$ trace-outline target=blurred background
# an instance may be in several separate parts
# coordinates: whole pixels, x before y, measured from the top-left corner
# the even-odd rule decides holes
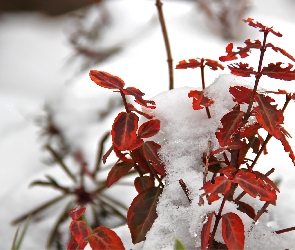
[[[111,156],[105,169],[98,164],[100,147],[104,141],[103,153],[110,147],[109,137],[104,137],[109,130],[116,115],[122,108],[121,102],[114,92],[97,87],[89,78],[88,73],[90,69],[104,70],[125,80],[127,86],[134,86],[146,93],[146,100],[168,89],[168,73],[165,49],[154,0],[0,0],[0,205],[1,234],[0,249],[10,249],[18,223],[24,223],[27,214],[33,213],[29,228],[22,244],[23,249],[42,249],[46,246],[53,249],[63,249],[68,239],[68,226],[67,211],[76,204],[86,204],[93,208],[93,216],[89,218],[95,223],[114,227],[124,224],[124,216],[129,205],[136,193],[130,180],[126,179],[121,186],[105,190],[97,195],[94,190],[102,183],[109,169],[115,161],[115,157]],[[162,0],[164,13],[175,66],[179,61],[199,57],[217,60],[219,56],[224,55],[226,45],[231,42],[240,47],[246,38],[257,39],[261,38],[260,33],[241,22],[243,18],[252,17],[256,20],[270,26],[283,34],[283,38],[270,37],[270,41],[294,55],[295,0]],[[279,198],[292,203],[293,195],[294,168],[280,146],[274,143],[271,151],[275,155],[269,160],[267,168],[284,166],[288,178],[283,180],[283,174],[278,174],[273,177],[282,183],[281,187],[287,191]],[[174,75],[175,87],[190,86],[201,87],[199,72],[192,70],[175,70]],[[294,211],[290,206],[286,208],[283,202],[278,202],[276,215],[280,218],[281,225],[293,226],[288,222],[295,221]],[[286,113],[286,130],[295,135],[293,112],[294,102]],[[277,81],[268,78],[262,81],[262,86],[274,90],[278,89]],[[226,70],[222,72],[211,72],[206,74],[206,84],[209,85],[221,73],[230,73]],[[127,227],[117,232],[126,238],[127,246],[131,245]],[[295,93],[294,83],[284,82],[284,89]],[[273,53],[265,61],[283,60],[281,56]],[[47,204],[61,195],[63,200]],[[63,164],[75,175],[78,181],[69,174]],[[248,62],[257,63],[257,58],[252,59]],[[289,142],[295,148],[294,138]],[[278,146],[283,156],[278,155]],[[44,209],[40,209],[44,204],[48,205]],[[114,200],[120,202],[114,206]],[[95,216],[100,222],[94,220]]]

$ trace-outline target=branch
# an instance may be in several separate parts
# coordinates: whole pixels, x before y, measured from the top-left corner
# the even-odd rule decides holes
[[[173,89],[174,88],[173,69],[173,61],[171,53],[170,45],[168,35],[166,28],[164,16],[162,9],[163,2],[162,4],[161,0],[156,0],[156,5],[158,12],[159,19],[161,26],[164,40],[166,49],[168,66],[169,72],[169,90]]]

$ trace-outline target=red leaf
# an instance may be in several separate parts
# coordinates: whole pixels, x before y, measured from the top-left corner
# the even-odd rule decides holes
[[[203,91],[193,90],[191,90],[188,95],[188,97],[193,97],[193,109],[195,110],[199,110],[205,108],[203,107],[208,107],[214,103],[214,101],[207,97],[205,97]]]
[[[162,191],[162,189],[158,187],[154,187],[146,190],[136,196],[132,202],[128,211],[127,216],[127,223],[130,230],[132,240],[133,244],[140,243],[138,242],[144,241],[147,233],[150,229],[154,222],[157,217],[156,208],[159,197]]]
[[[120,238],[115,232],[108,228],[103,226],[94,229],[92,233],[88,238],[89,244],[92,249],[107,250],[117,249],[120,250],[125,250],[125,248]]]
[[[144,141],[143,139],[139,138],[137,138],[129,148],[128,150],[134,150],[138,148],[143,145]]]
[[[85,207],[76,207],[74,208],[69,211],[69,215],[72,219],[73,220],[77,220],[85,213],[86,209]]]
[[[266,184],[261,180],[257,180],[255,174],[250,172],[244,173],[240,170],[235,176],[233,182],[235,182],[239,184],[241,188],[251,196],[255,198],[256,198],[257,195],[260,196],[260,200],[263,201],[273,201],[277,199],[276,193],[275,191],[270,185]]]
[[[237,214],[233,213],[229,213],[222,215],[222,236],[225,242],[228,249],[244,249],[245,237],[244,229],[244,225],[241,219]]]
[[[77,241],[72,237],[68,245],[67,250],[83,250],[85,246],[84,247],[80,247]]]
[[[250,100],[253,90],[245,87],[243,86],[232,86],[229,88],[229,92],[234,96],[233,101],[239,103],[239,104],[243,104],[244,103],[249,104]]]
[[[282,124],[284,120],[283,112],[282,110],[278,110],[276,109],[277,105],[271,105],[269,101],[266,97],[261,94],[256,94],[255,98],[257,102],[259,105],[253,109],[256,113],[255,115],[257,120],[269,134],[273,135],[275,138],[279,139],[281,136],[280,124]]]
[[[75,220],[71,222],[70,227],[69,227],[73,238],[76,240],[79,245],[79,247],[84,248],[87,244],[87,242],[83,240],[86,238],[90,235],[90,231],[86,224],[86,222],[82,220]]]
[[[144,123],[139,127],[138,132],[138,136],[141,138],[146,138],[151,137],[155,135],[159,132],[160,128],[160,120],[154,119],[156,120],[151,120]]]
[[[201,233],[201,250],[206,250],[207,246],[209,241],[210,235],[211,226],[214,215],[215,215],[214,212],[212,212],[206,215],[207,221],[208,222],[204,223]]]
[[[152,162],[151,163],[151,164],[156,171],[161,175],[164,176],[166,175],[164,167],[161,160],[158,155],[158,151],[161,147],[161,146],[153,141],[146,141],[142,146],[143,154],[145,158],[146,159]]]
[[[126,95],[131,95],[135,97],[135,101],[139,104],[143,106],[151,108],[156,108],[154,107],[148,106],[149,103],[154,104],[156,104],[152,101],[149,101],[145,100],[142,98],[145,94],[138,89],[133,87],[129,87],[127,88],[122,90],[122,92]]]
[[[202,190],[202,188],[205,192],[205,194],[210,194],[208,193],[215,194],[221,193],[224,194],[230,189],[231,185],[231,180],[230,180],[224,176],[218,176],[214,178],[215,182],[214,184],[209,181],[208,180],[200,190]]]
[[[221,147],[226,146],[230,144],[232,140],[232,135],[236,133],[238,130],[240,126],[245,113],[243,111],[233,110],[226,114],[222,117],[221,122],[223,126],[223,128],[219,128],[219,129],[220,130],[215,133]]]
[[[219,200],[220,198],[221,197],[217,194],[210,194],[207,198],[207,200],[209,204],[214,202],[215,201]]]
[[[229,65],[228,66],[228,67],[231,71],[231,73],[238,76],[249,77],[253,74],[254,75],[258,74],[257,73],[253,68],[254,67],[249,67],[248,63],[243,63],[239,62],[241,63],[237,63]]]
[[[262,74],[272,78],[288,81],[295,80],[295,68],[294,70],[290,70],[293,68],[293,65],[289,63],[287,67],[283,68],[281,67],[282,63],[281,62],[277,62],[276,64],[271,63],[267,66],[262,69]]]
[[[278,192],[280,192],[280,191],[275,183],[269,179],[266,175],[263,174],[258,171],[253,171],[253,172],[256,176],[257,177],[260,179],[261,179],[268,184],[275,190]]]
[[[259,128],[260,129],[262,127],[261,124],[257,123],[253,123],[255,124],[252,124],[242,128],[240,132],[240,138],[244,138],[252,136],[256,134],[257,134]]]
[[[295,165],[295,156],[293,151],[286,138],[282,133],[281,139],[280,137],[280,140],[284,147],[284,150],[287,152],[289,152],[289,156],[291,159],[294,165]]]
[[[189,59],[189,62],[187,62],[184,60],[180,61],[178,65],[176,65],[176,69],[182,69],[193,68],[197,68],[199,67],[204,63],[198,59]]]
[[[106,72],[94,70],[91,70],[89,74],[92,81],[93,81],[98,85],[105,88],[111,89],[115,89],[122,90],[125,84],[123,80],[120,78],[116,76],[110,74]]]
[[[134,142],[137,138],[136,132],[138,127],[138,122],[139,118],[136,114],[132,113],[121,112],[118,115],[115,119],[114,123],[113,124],[111,133],[112,135],[112,140],[116,148],[121,151],[128,150],[129,148]]]
[[[133,163],[122,161],[124,162],[117,163],[113,166],[108,175],[106,182],[106,186],[109,187],[114,183],[116,182],[122,177],[129,172],[131,168],[132,168],[134,164],[131,164]]]
[[[142,171],[144,175],[146,173],[151,173],[151,170],[150,170],[148,161],[144,156],[142,152],[142,148],[138,148],[132,151],[131,152],[131,156],[132,158],[137,164],[140,169],[141,173]]]
[[[136,189],[136,190],[138,193],[142,193],[144,191],[149,188],[154,187],[154,179],[149,176],[143,176],[139,177],[135,177],[137,178],[134,180],[134,185]]]
[[[272,27],[267,27],[260,23],[256,21],[256,23],[254,23],[254,19],[252,18],[246,18],[248,19],[243,19],[244,22],[248,23],[248,25],[253,27],[255,28],[259,28],[260,30],[258,31],[263,32],[268,32],[266,33],[270,32],[279,37],[282,37],[282,34],[273,30]]]
[[[204,64],[207,65],[209,67],[210,67],[211,70],[218,70],[218,68],[222,69],[223,71],[224,67],[224,66],[217,61],[209,59],[205,59],[206,63]]]
[[[237,205],[238,205],[237,209],[242,212],[247,214],[250,218],[254,219],[256,215],[255,212],[254,208],[248,204],[240,201],[238,201]]]
[[[227,45],[226,50],[227,54],[228,55],[219,57],[219,60],[222,61],[229,61],[233,60],[238,59],[237,55],[240,55],[241,58],[245,58],[245,57],[249,56],[250,50],[253,49],[260,49],[261,47],[262,46],[260,41],[259,40],[255,40],[255,42],[251,42],[251,41],[252,40],[248,39],[243,42],[247,45],[244,47],[237,47],[238,50],[237,51],[233,51],[233,44],[231,43]]]
[[[127,102],[127,106],[129,111],[133,111],[136,112],[145,117],[148,119],[152,119],[154,117],[144,112],[140,111],[133,106],[132,104],[128,103]]]
[[[279,47],[275,47],[273,44],[269,43],[268,44],[267,42],[266,47],[268,47],[272,48],[275,52],[279,52],[290,59],[291,60],[295,62],[295,58],[284,50]]]

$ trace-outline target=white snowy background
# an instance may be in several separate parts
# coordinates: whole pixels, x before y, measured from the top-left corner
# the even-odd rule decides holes
[[[94,85],[88,75],[89,70],[79,72],[78,64],[66,63],[73,52],[68,43],[66,36],[72,28],[70,15],[65,15],[54,19],[35,13],[1,14],[0,19],[0,156],[1,161],[0,174],[0,249],[9,249],[16,229],[10,222],[15,218],[58,194],[58,192],[49,188],[38,187],[28,188],[29,184],[34,180],[41,179],[48,174],[65,183],[70,182],[58,166],[47,166],[43,161],[48,155],[41,149],[40,128],[35,124],[36,117],[43,114],[44,103],[49,103],[56,113],[56,121],[63,130],[72,147],[83,151],[89,164],[94,165],[98,139],[110,128],[113,120],[120,109],[116,109],[101,123],[97,118],[97,110],[105,110],[109,99],[117,94]],[[106,6],[110,11],[113,21],[109,29],[105,34],[99,46],[124,44],[123,50],[101,64],[93,65],[90,69],[102,70],[118,76],[124,80],[127,86],[133,86],[146,93],[147,100],[168,89],[168,74],[165,49],[160,27],[157,20],[157,11],[153,1],[116,0],[107,2]],[[226,46],[230,41],[226,41],[214,33],[207,24],[206,19],[197,8],[193,1],[162,1],[175,66],[181,60],[199,57],[203,57],[217,60],[219,56],[224,55]],[[295,168],[281,144],[273,139],[268,145],[269,154],[258,161],[266,168],[258,170],[265,172],[274,167],[277,171],[271,176],[275,180],[281,179],[280,188],[281,192],[278,196],[277,206],[269,208],[271,218],[275,221],[272,225],[277,229],[295,226],[294,192]],[[251,17],[281,32],[284,36],[279,39],[269,35],[269,41],[294,55],[295,1],[289,0],[261,0],[252,2],[252,6],[244,18]],[[61,203],[39,216],[43,220],[31,223],[21,249],[44,249],[50,228],[65,203]],[[187,86],[194,88],[201,86],[199,70],[175,70],[175,88]],[[261,79],[261,86],[267,89],[284,89],[295,93],[295,82],[276,81],[266,77]],[[234,44],[240,46],[246,38],[261,39],[262,34],[242,23],[243,30]],[[294,102],[291,102],[285,114],[285,129],[295,137],[294,118]],[[114,189],[113,193],[129,204],[136,193],[132,187]],[[126,248],[132,248],[127,227],[116,230],[122,236]],[[205,73],[208,86],[224,71],[212,72],[207,69]],[[265,60],[269,61],[290,61],[272,52]],[[175,105],[173,98],[163,95],[172,106],[167,105],[167,112],[173,115]],[[174,112],[179,119],[184,118],[192,111],[179,110]],[[255,66],[258,61],[256,53],[247,60]],[[183,138],[188,137],[194,132],[183,129]],[[289,139],[290,144],[295,148],[295,139]],[[290,232],[288,237],[295,238],[295,233]],[[182,95],[174,94],[174,99]]]

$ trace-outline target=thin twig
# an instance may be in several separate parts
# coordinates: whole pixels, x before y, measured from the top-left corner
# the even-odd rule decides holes
[[[211,145],[211,141],[208,141],[208,145],[206,155],[205,170],[203,174],[203,185],[205,185],[205,184],[207,180],[206,180],[208,173],[209,162],[210,154]]]
[[[161,26],[163,37],[164,39],[167,56],[168,67],[169,71],[169,90],[173,89],[174,87],[173,68],[173,61],[170,46],[168,35],[165,22],[164,15],[162,9],[162,5],[164,4],[160,1],[162,0],[156,0],[156,6],[158,11],[158,15]]]
[[[192,201],[190,197],[189,196],[189,191],[186,185],[183,180],[184,179],[180,179],[179,182],[179,183],[185,194],[190,204],[191,202],[192,204]]]
[[[108,138],[110,134],[110,132],[106,132],[100,141],[99,144],[97,156],[97,160],[95,165],[95,169],[93,173],[93,176],[94,178],[99,171],[101,166],[103,155],[105,142]]]
[[[58,162],[61,167],[75,183],[77,182],[76,177],[71,173],[69,169],[65,164],[63,161],[62,157],[60,157],[60,156],[48,143],[45,147],[52,155],[57,162]]]
[[[294,231],[295,229],[295,227],[292,227],[284,229],[276,231],[274,232],[277,234],[281,234],[287,232]]]

